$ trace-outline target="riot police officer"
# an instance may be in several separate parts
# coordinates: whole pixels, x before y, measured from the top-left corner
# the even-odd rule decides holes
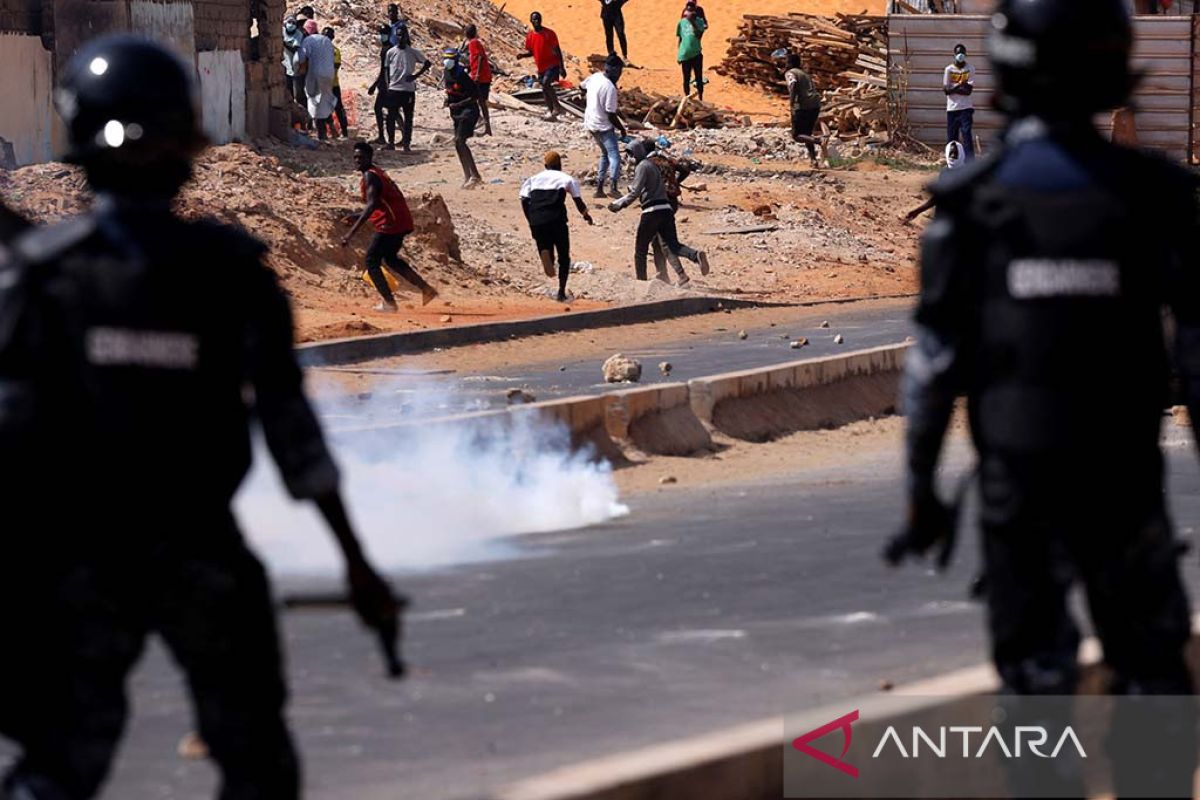
[[[1177,357],[1194,423],[1200,416],[1200,275],[1195,182],[1187,172],[1161,159],[1108,143],[1093,127],[1093,114],[1125,104],[1136,81],[1129,65],[1132,27],[1122,0],[1001,0],[992,21],[989,49],[998,84],[996,103],[1010,117],[1001,148],[993,156],[945,175],[933,188],[938,214],[924,235],[917,339],[904,377],[911,526],[893,541],[886,554],[892,561],[944,547],[953,537],[953,519],[934,491],[934,468],[957,394],[967,394],[972,439],[978,452],[986,600],[993,661],[1007,690],[1020,694],[1071,694],[1076,686],[1079,631],[1068,610],[1066,597],[1073,584],[1082,583],[1117,693],[1185,695],[1193,691],[1183,652],[1190,633],[1189,605],[1177,565],[1179,550],[1164,508],[1162,458],[1157,440],[1170,377],[1161,310],[1169,304],[1177,324]]]
[[[159,45],[128,35],[97,39],[72,58],[55,99],[69,132],[69,159],[82,167],[96,196],[94,209],[81,217],[19,235],[0,269],[0,461],[20,487],[3,501],[9,517],[37,523],[11,526],[12,536],[42,543],[28,556],[40,579],[23,585],[52,586],[20,611],[44,633],[33,655],[45,669],[33,701],[38,724],[13,724],[26,753],[4,783],[12,798],[89,798],[96,794],[108,771],[126,716],[125,682],[149,635],[159,634],[188,678],[198,729],[221,773],[220,798],[295,798],[299,791],[298,763],[283,716],[286,693],[278,635],[265,571],[242,540],[228,504],[251,463],[250,421],[256,417],[291,495],[315,500],[345,556],[351,601],[364,624],[385,632],[396,625],[399,601],[365,559],[341,501],[337,471],[303,391],[293,351],[290,308],[255,238],[212,221],[183,221],[170,210],[173,197],[190,176],[192,158],[203,147],[191,70]],[[6,662],[30,651],[18,640],[6,643]]]

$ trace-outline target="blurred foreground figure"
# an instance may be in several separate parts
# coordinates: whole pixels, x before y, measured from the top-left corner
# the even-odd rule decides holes
[[[290,308],[255,238],[212,221],[182,221],[171,212],[171,200],[191,175],[191,160],[202,147],[190,69],[147,39],[119,36],[100,38],[81,50],[66,70],[56,100],[70,135],[70,160],[82,166],[98,199],[92,212],[61,224],[29,231],[16,238],[0,267],[0,453],[9,529],[0,623],[7,637],[0,728],[23,746],[24,755],[6,778],[4,790],[11,798],[90,798],[97,794],[109,770],[127,715],[125,684],[151,633],[161,636],[188,680],[197,726],[221,772],[220,798],[293,798],[299,795],[299,766],[283,716],[286,690],[270,590],[264,570],[244,543],[228,504],[251,463],[250,421],[256,415],[291,495],[315,500],[344,553],[351,600],[363,623],[394,638],[400,602],[366,561],[342,505],[337,473],[302,387],[293,353]],[[74,477],[67,488],[60,480],[65,467]]]
[[[986,596],[993,660],[1008,692],[1067,696],[1076,690],[1080,633],[1067,607],[1068,591],[1081,583],[1117,694],[1190,695],[1194,688],[1183,656],[1191,619],[1177,561],[1181,552],[1164,508],[1160,423],[1168,396],[1169,367],[1161,311],[1168,304],[1176,319],[1178,362],[1194,424],[1200,417],[1200,303],[1196,187],[1189,173],[1161,159],[1106,142],[1092,125],[1094,114],[1126,104],[1135,80],[1128,63],[1132,40],[1130,21],[1121,0],[1001,0],[992,21],[990,57],[998,76],[997,104],[1011,117],[1000,149],[991,157],[944,174],[933,189],[938,214],[924,235],[917,342],[910,354],[903,392],[907,421],[910,526],[890,543],[886,555],[892,563],[933,550],[946,557],[954,532],[953,513],[935,496],[934,470],[956,396],[967,394],[973,443],[978,451]],[[1183,767],[1157,786],[1172,796],[1190,796],[1191,769]],[[1184,752],[1195,749],[1191,721],[1181,724],[1177,738]],[[1071,64],[1088,63],[1093,80],[1073,81]]]

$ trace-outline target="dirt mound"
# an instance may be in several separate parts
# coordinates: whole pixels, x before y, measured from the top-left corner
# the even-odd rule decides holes
[[[306,308],[323,309],[352,298],[364,306],[374,292],[361,278],[363,252],[369,237],[361,231],[351,249],[339,246],[345,231],[340,219],[362,208],[347,182],[317,177],[292,169],[273,156],[262,154],[244,145],[233,144],[209,149],[197,162],[194,179],[182,192],[176,207],[185,218],[211,217],[246,229],[270,246],[268,261],[301,312]],[[404,249],[433,284],[477,287],[477,276],[462,260],[461,244],[449,208],[440,194],[427,192],[410,199],[416,230]],[[81,171],[60,163],[48,163],[0,173],[0,194],[18,211],[37,223],[47,223],[85,210],[91,200]],[[374,332],[380,329],[360,319],[318,326],[311,336],[351,335]]]

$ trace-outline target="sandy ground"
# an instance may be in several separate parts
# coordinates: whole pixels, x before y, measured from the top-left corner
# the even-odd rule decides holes
[[[743,16],[747,14],[782,15],[792,12],[825,14],[846,13],[883,13],[886,3],[882,0],[728,0],[706,3],[702,1],[710,27],[703,40],[706,74],[710,81],[706,88],[705,101],[748,114],[756,120],[783,116],[785,102],[716,74],[712,69],[724,58],[728,39],[736,35]],[[674,33],[684,2],[656,2],[652,0],[630,0],[624,8],[630,60],[641,69],[629,69],[622,81],[648,90],[677,95],[682,92],[681,70],[676,60],[677,42]],[[524,21],[534,9],[542,12],[546,26],[556,31],[564,49],[580,56],[606,52],[598,0],[500,0],[508,11]]]

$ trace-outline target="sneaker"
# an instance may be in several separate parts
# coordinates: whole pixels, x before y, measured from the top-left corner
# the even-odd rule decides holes
[[[601,186],[596,188],[594,195],[595,199],[607,199],[608,196],[603,187]]]
[[[426,286],[422,288],[422,306],[428,305],[432,300],[436,299],[440,294],[431,286],[426,285]]]
[[[702,275],[708,275],[710,271],[710,266],[707,254],[705,251],[700,251],[697,256],[701,269]]]
[[[473,176],[466,179],[462,185],[462,188],[467,189],[472,189],[482,184],[482,180]]]
[[[398,311],[398,306],[394,303],[381,302],[372,308],[375,312],[394,313]]]

